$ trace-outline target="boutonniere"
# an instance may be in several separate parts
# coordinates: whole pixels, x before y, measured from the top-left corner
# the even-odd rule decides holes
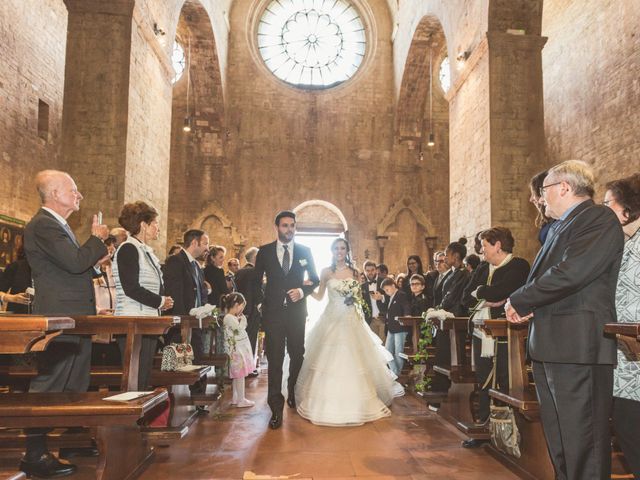
[[[308,263],[306,259],[303,259],[299,260],[299,262],[300,266],[305,267],[306,267]]]

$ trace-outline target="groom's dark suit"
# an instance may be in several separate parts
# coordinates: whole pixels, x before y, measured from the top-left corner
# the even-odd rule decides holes
[[[306,298],[320,283],[309,248],[292,242],[288,245],[293,247],[289,270],[286,275],[277,254],[277,241],[260,247],[256,260],[255,271],[255,287],[258,297],[264,273],[267,279],[262,306],[263,321],[266,337],[266,352],[269,366],[268,375],[268,404],[274,413],[282,412],[284,405],[284,398],[281,392],[282,384],[282,367],[284,358],[285,344],[290,357],[290,363],[288,383],[288,394],[292,399],[295,384],[303,361],[304,349],[305,324],[307,313]],[[293,303],[287,296],[288,290],[301,288],[305,298]],[[303,285],[306,272],[311,285]]]

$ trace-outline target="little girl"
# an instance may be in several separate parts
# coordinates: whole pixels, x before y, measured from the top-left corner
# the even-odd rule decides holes
[[[246,331],[247,320],[243,313],[246,303],[245,299],[242,294],[235,292],[222,296],[221,304],[226,314],[223,320],[225,344],[225,349],[229,356],[230,360],[229,372],[232,379],[233,395],[231,404],[240,408],[253,406],[254,402],[245,398],[245,377],[254,371],[254,358],[251,345]]]

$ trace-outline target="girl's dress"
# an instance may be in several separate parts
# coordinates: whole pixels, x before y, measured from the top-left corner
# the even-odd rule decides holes
[[[246,331],[247,323],[247,319],[243,314],[238,317],[230,314],[226,314],[223,320],[225,343],[225,350],[230,359],[230,366],[229,370],[231,378],[244,378],[255,369],[255,363],[251,345]]]

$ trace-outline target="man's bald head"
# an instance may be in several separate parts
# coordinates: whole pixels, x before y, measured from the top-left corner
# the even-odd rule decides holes
[[[83,198],[78,190],[74,181],[68,173],[56,170],[43,170],[37,174],[35,180],[37,190],[41,199],[42,205],[55,211],[65,219],[74,211],[78,211],[80,202]]]
[[[53,193],[54,191],[64,185],[66,181],[71,178],[70,175],[65,172],[54,170],[44,170],[37,173],[35,178],[36,186],[42,204],[46,204],[48,200],[52,199]]]

